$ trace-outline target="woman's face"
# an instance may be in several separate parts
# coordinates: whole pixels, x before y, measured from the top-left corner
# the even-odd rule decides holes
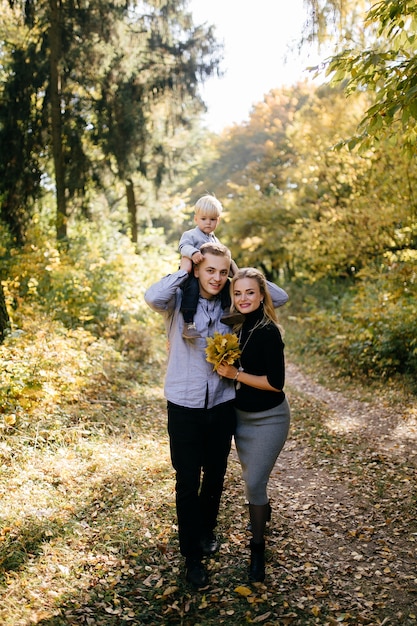
[[[258,309],[263,299],[258,282],[253,278],[240,278],[234,283],[233,292],[233,301],[237,310],[243,314],[249,313]]]

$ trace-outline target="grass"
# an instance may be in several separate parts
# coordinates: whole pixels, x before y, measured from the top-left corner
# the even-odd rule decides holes
[[[109,339],[98,339],[83,330],[68,332],[39,318],[27,323],[25,336],[10,338],[0,350],[3,361],[0,445],[0,623],[4,626],[116,625],[132,623],[139,626],[164,624],[199,625],[261,623],[268,625],[365,624],[413,625],[417,622],[413,603],[417,587],[413,558],[417,529],[415,519],[415,466],[400,457],[383,455],[375,441],[363,440],[360,432],[337,434],[327,427],[328,411],[323,404],[295,389],[290,390],[293,419],[291,436],[272,481],[274,516],[268,535],[267,585],[247,583],[247,515],[239,464],[231,454],[218,528],[222,543],[220,554],[208,562],[212,582],[207,589],[196,593],[185,584],[176,531],[174,480],[170,461],[162,383],[165,345],[161,327],[150,329],[156,348],[147,354],[138,335],[122,347]]]

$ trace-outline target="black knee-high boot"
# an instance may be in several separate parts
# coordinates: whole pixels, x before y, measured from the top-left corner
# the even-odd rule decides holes
[[[264,535],[266,524],[270,516],[270,507],[269,503],[265,505],[255,505],[249,504],[249,508],[252,536],[250,543],[251,556],[249,572],[249,577],[251,582],[262,582],[265,577],[265,546]]]
[[[263,505],[257,505],[249,504],[249,510],[251,529],[252,536],[254,543],[261,543],[264,539],[265,530],[267,521],[270,519],[271,511],[269,503]]]
[[[262,543],[254,543],[252,538],[250,544],[251,556],[250,560],[249,575],[249,580],[252,582],[263,582],[265,578],[265,541],[262,541]]]
[[[271,521],[272,513],[272,508],[270,503],[269,501],[267,505],[268,507],[268,511],[267,520],[265,521],[269,522]],[[247,530],[250,531],[252,530],[251,522],[249,521],[247,526]]]

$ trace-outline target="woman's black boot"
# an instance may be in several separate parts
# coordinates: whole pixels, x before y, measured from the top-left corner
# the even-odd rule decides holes
[[[265,540],[261,543],[254,543],[252,538],[250,544],[251,555],[249,573],[249,580],[252,582],[263,582],[265,578]]]

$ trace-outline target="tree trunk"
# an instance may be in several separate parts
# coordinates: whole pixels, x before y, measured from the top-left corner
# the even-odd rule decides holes
[[[0,343],[2,343],[4,339],[6,332],[10,327],[10,321],[6,306],[5,298],[3,288],[0,281]]]
[[[59,66],[62,52],[61,43],[61,13],[62,9],[60,0],[49,0],[50,4],[50,24],[49,35],[50,57],[50,84],[52,148],[55,174],[56,196],[57,206],[56,227],[57,237],[58,241],[66,238],[67,234],[67,212],[65,190],[65,170],[63,153],[62,132],[61,101],[61,90],[59,70]]]
[[[126,188],[129,223],[131,231],[131,241],[137,245],[138,239],[138,229],[136,207],[136,203],[134,187],[132,180],[128,179],[125,184]]]

